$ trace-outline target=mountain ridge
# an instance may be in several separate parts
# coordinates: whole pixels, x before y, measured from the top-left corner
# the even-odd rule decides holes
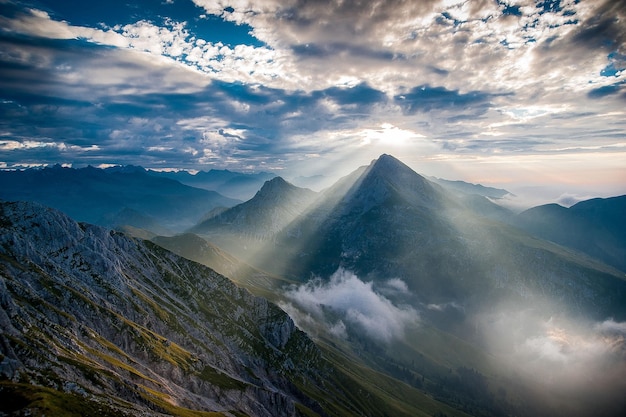
[[[317,193],[310,190],[294,186],[280,177],[276,177],[265,182],[252,199],[216,214],[188,230],[193,233],[206,234],[211,234],[227,232],[246,236],[258,240],[266,240],[273,236],[287,224],[303,212],[316,197]]]
[[[539,237],[582,252],[626,272],[626,221],[624,217],[626,210],[626,195],[607,198],[598,198],[582,201],[568,208],[562,206],[555,203],[534,207],[519,214],[512,219],[511,223]]]
[[[255,297],[209,269],[181,259],[155,246],[150,246],[96,226],[79,224],[55,211],[31,204],[2,203],[2,232],[3,339],[3,374],[12,380],[24,372],[47,386],[59,379],[74,383],[69,392],[91,392],[96,399],[105,394],[116,395],[142,409],[132,395],[139,395],[152,410],[169,409],[160,398],[169,397],[179,407],[196,407],[227,411],[226,406],[259,415],[288,415],[294,412],[294,400],[303,395],[281,374],[293,372],[308,361],[315,363],[320,354],[317,349],[283,312],[263,299]],[[305,362],[299,363],[294,355],[284,363],[290,344],[295,344]],[[29,321],[41,323],[41,332],[27,333]],[[33,341],[31,337],[40,337],[51,345],[45,347]],[[117,378],[118,373],[129,377],[134,383],[128,384]],[[239,390],[243,394],[229,398],[228,391]],[[259,352],[272,363],[260,362]],[[57,350],[60,359],[51,359],[51,353]],[[30,348],[24,351],[19,343],[26,343]],[[202,389],[202,381],[214,382]],[[192,322],[202,322],[202,328]],[[91,377],[93,371],[101,376]]]
[[[536,242],[526,233],[484,214],[488,206],[498,213],[497,205],[482,197],[479,206],[466,205],[464,198],[452,195],[439,186],[430,182],[393,157],[385,155],[368,166],[358,170],[323,193],[313,206],[276,235],[276,245],[267,247],[260,259],[266,261],[256,266],[279,275],[284,274],[292,279],[306,280],[310,276],[328,277],[341,267],[371,278],[401,277],[425,302],[460,299],[478,306],[489,296],[486,292],[476,292],[475,288],[487,284],[494,296],[499,293],[509,293],[508,297],[528,297],[532,292],[553,298],[569,300],[565,303],[575,309],[589,309],[600,315],[620,305],[619,298],[624,296],[623,280],[616,271],[590,259],[586,260],[547,242]],[[608,289],[594,296],[586,288],[597,285],[585,283],[587,273],[617,290],[614,297]],[[279,254],[286,254],[282,263]]]
[[[198,221],[205,213],[218,206],[232,206],[240,201],[225,197],[216,192],[186,186],[175,180],[151,176],[142,167],[122,167],[103,169],[89,167],[77,169],[55,166],[50,168],[15,171],[0,171],[0,199],[33,201],[59,209],[78,220],[109,227],[121,226],[110,222],[126,210],[131,210],[136,213],[138,222],[129,225],[139,227],[153,227],[157,234],[164,229],[183,230]],[[155,219],[158,224],[151,225],[147,218]]]
[[[218,192],[231,198],[246,201],[253,197],[255,193],[262,185],[266,181],[276,176],[275,174],[268,172],[262,172],[251,174],[232,171],[225,169],[211,169],[208,171],[199,171],[195,175],[186,171],[170,172],[161,172],[149,170],[148,173],[155,176],[168,178],[176,180],[183,184],[207,190]]]
[[[20,314],[47,330],[29,335],[53,335],[49,345],[77,364],[123,375],[142,388],[121,386],[150,402],[153,411],[185,414],[160,400],[185,397],[176,404],[230,413],[271,414],[267,399],[286,414],[375,415],[412,415],[433,415],[438,409],[450,416],[456,413],[424,398],[430,396],[477,415],[587,415],[605,398],[604,416],[624,406],[619,374],[626,366],[623,356],[623,327],[626,316],[626,281],[622,272],[580,252],[532,235],[512,223],[512,214],[481,195],[459,193],[433,183],[390,155],[383,155],[318,194],[297,188],[278,177],[267,181],[251,200],[233,207],[215,209],[206,216],[216,224],[200,237],[189,233],[165,238],[127,228],[153,242],[125,239],[121,234],[74,221],[41,207],[22,210],[18,216],[5,216],[5,207],[23,207],[24,203],[6,203],[0,216],[0,280],[7,289],[0,300],[0,321],[10,354],[0,357],[0,371],[11,375],[17,364],[12,357],[35,357],[23,367],[34,378],[50,387],[54,382],[42,375],[39,358],[53,357],[41,343],[20,331],[30,328],[17,321]],[[217,281],[227,293],[216,293],[202,280],[215,274],[160,248],[157,244],[230,275],[250,290],[276,302],[314,336],[320,359],[301,357],[298,353],[308,343],[305,339],[288,349],[283,343],[292,325],[272,325],[268,335],[256,326],[259,309],[244,296],[233,302],[229,281]],[[619,232],[623,210],[611,208],[615,199],[592,199],[572,208],[576,219],[603,220]],[[388,402],[389,392],[367,382],[377,370],[389,376],[384,385],[394,391],[404,391],[391,376],[413,387],[404,398]],[[81,380],[82,370],[50,364],[57,381],[59,370],[73,375],[93,393],[92,381]],[[79,316],[96,335],[86,339],[67,316]],[[199,400],[177,376],[181,374],[206,391]],[[0,383],[0,392],[27,392],[36,388]],[[241,390],[248,411],[231,407]],[[558,218],[568,218],[568,209],[549,206]],[[572,376],[585,375],[597,382],[591,388]],[[108,387],[121,385],[105,372],[101,379]],[[187,358],[213,354],[199,366]],[[122,215],[150,220],[128,209]],[[366,394],[358,397],[343,394],[363,389]],[[73,346],[90,361],[75,358]],[[307,365],[301,369],[291,368],[303,358]],[[205,331],[190,324],[207,321]],[[136,351],[140,345],[155,357]],[[181,335],[192,335],[193,347]],[[217,395],[224,401],[206,402]],[[98,174],[94,167],[84,174]]]

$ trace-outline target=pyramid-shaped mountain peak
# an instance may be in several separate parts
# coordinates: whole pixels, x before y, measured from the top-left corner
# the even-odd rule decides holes
[[[366,185],[371,181],[376,181],[382,179],[397,188],[401,189],[406,187],[413,188],[417,183],[421,187],[425,184],[430,182],[423,177],[408,166],[396,158],[387,154],[383,154],[377,159],[373,161],[366,170],[363,177],[363,181]]]
[[[382,173],[393,175],[394,174],[409,173],[414,175],[416,174],[412,169],[402,162],[396,158],[390,155],[386,154],[382,154],[378,159],[372,161],[369,167],[369,171],[378,171]]]
[[[431,183],[408,166],[391,155],[383,154],[369,165],[349,193],[352,199],[361,200],[368,206],[382,202],[394,195],[412,204],[429,205],[441,199],[437,186]]]
[[[405,165],[403,163],[393,156],[388,154],[381,154],[377,160],[375,160],[375,162],[380,163],[393,163]]]

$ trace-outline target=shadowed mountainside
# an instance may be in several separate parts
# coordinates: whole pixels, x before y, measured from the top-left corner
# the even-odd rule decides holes
[[[555,204],[544,205],[532,208],[521,213],[511,220],[514,224],[534,235],[582,252],[626,272],[626,195],[604,199],[598,198],[580,202],[568,208]]]
[[[240,201],[231,199],[214,192],[186,186],[176,181],[149,175],[141,167],[120,167],[103,170],[91,167],[75,169],[57,166],[49,168],[14,171],[0,171],[0,198],[9,201],[33,201],[62,211],[77,220],[112,228],[117,226],[126,225],[147,229],[161,235],[165,231],[181,231],[198,222],[205,213],[217,207],[235,205]]]

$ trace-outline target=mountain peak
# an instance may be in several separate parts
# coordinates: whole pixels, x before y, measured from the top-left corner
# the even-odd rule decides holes
[[[375,161],[382,162],[393,162],[403,164],[398,159],[393,156],[389,154],[381,154],[377,160]]]
[[[217,230],[227,230],[228,232],[253,236],[257,239],[264,239],[276,233],[300,214],[311,204],[317,194],[309,189],[294,186],[280,177],[275,177],[265,183],[252,199],[231,208],[199,224],[190,231],[202,234],[213,232]]]
[[[118,166],[108,167],[110,168],[105,168],[104,171],[109,172],[129,174],[142,173],[146,173],[146,169],[141,166],[131,165],[116,165]]]
[[[396,158],[390,155],[386,154],[382,154],[378,159],[372,161],[369,167],[369,171],[379,171],[383,172],[387,174],[394,174],[407,173],[409,172],[413,175],[417,175],[412,169],[402,162]]]
[[[276,176],[270,180],[266,181],[263,185],[261,189],[256,193],[255,198],[267,196],[273,196],[296,189],[296,187],[286,181],[280,176]]]
[[[387,154],[383,154],[368,166],[362,176],[358,189],[367,196],[366,200],[371,202],[384,200],[393,194],[413,203],[424,204],[430,204],[439,200],[439,194],[435,186],[404,163],[392,156]]]

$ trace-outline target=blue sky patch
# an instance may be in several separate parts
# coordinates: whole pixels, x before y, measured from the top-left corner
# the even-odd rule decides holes
[[[77,26],[94,27],[113,27],[117,25],[122,26],[135,23],[142,20],[150,22],[156,25],[161,25],[167,22],[186,22],[186,28],[192,36],[214,43],[220,42],[226,45],[233,46],[241,44],[259,47],[265,44],[251,35],[252,29],[249,25],[244,24],[240,25],[225,20],[218,16],[207,14],[204,9],[197,6],[190,0],[177,0],[171,3],[158,0],[142,0],[130,2],[126,0],[109,0],[105,2],[96,1],[92,2],[77,0],[65,0],[61,2],[53,0],[38,0],[53,17]]]

